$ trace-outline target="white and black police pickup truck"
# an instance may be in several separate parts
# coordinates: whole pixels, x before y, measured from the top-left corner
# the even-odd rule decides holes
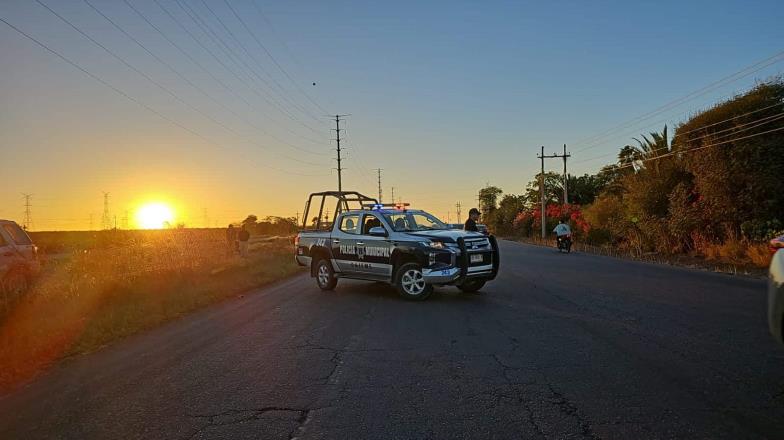
[[[477,292],[489,281],[495,278],[499,269],[499,252],[495,237],[473,232],[452,229],[434,216],[422,210],[407,209],[407,205],[390,206],[380,204],[374,199],[355,192],[331,192],[312,193],[305,207],[302,228],[295,239],[297,264],[310,267],[311,275],[323,291],[335,289],[339,277],[386,282],[395,286],[403,298],[414,300],[426,300],[432,292],[434,286],[453,285],[465,292]],[[337,200],[336,206],[327,200]]]

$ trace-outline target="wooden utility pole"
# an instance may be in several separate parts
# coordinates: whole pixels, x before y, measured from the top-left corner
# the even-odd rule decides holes
[[[563,159],[563,164],[564,168],[563,175],[564,181],[563,185],[564,199],[564,205],[568,204],[568,185],[567,162],[567,158],[571,156],[567,152],[567,147],[565,143],[563,146],[563,155],[561,156]]]
[[[566,153],[566,146],[564,143],[564,153],[561,155],[558,154],[544,155],[544,146],[541,147],[541,154],[537,156],[541,161],[540,185],[541,207],[541,233],[542,239],[546,239],[546,217],[545,219],[546,211],[545,188],[545,179],[544,160],[547,158],[563,158],[564,162],[564,203],[568,203],[567,195],[568,196],[566,187],[567,183],[566,164],[566,158],[571,156]]]

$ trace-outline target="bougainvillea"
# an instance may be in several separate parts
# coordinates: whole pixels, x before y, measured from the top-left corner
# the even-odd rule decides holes
[[[545,211],[545,216],[548,230],[552,229],[561,219],[567,220],[574,232],[586,234],[590,229],[590,225],[584,218],[580,206],[569,204],[562,205],[558,204],[551,204],[546,206]],[[526,235],[541,228],[540,210],[523,210],[515,218],[514,223],[514,227],[517,232]]]

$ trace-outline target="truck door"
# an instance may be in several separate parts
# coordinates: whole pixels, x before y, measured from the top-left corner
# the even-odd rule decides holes
[[[357,259],[357,243],[360,237],[360,214],[346,214],[339,218],[337,227],[333,229],[333,232],[330,239],[331,240],[332,252],[339,270],[344,273],[354,273],[358,272],[356,267]]]
[[[358,267],[363,273],[371,275],[375,277],[387,278],[391,277],[392,268],[391,261],[392,242],[389,238],[390,228],[386,226],[384,221],[376,213],[365,213],[363,217],[361,234],[356,244],[357,248],[357,255]],[[387,233],[387,236],[382,237],[370,235],[370,229],[374,227],[383,227]]]

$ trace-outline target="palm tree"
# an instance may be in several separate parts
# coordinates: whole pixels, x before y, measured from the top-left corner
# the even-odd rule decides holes
[[[665,125],[661,133],[653,132],[649,132],[650,138],[642,134],[642,140],[636,138],[632,138],[637,142],[638,146],[634,146],[628,145],[621,150],[621,154],[625,154],[630,160],[644,160],[655,159],[670,152],[671,148],[669,141],[667,124]],[[658,172],[658,161],[653,161],[654,169]]]
[[[665,125],[661,133],[651,132],[650,134],[651,138],[650,139],[646,136],[642,135],[643,142],[637,138],[633,138],[637,143],[639,147],[631,147],[642,155],[644,159],[651,159],[662,155],[668,153],[670,149],[667,126]]]

